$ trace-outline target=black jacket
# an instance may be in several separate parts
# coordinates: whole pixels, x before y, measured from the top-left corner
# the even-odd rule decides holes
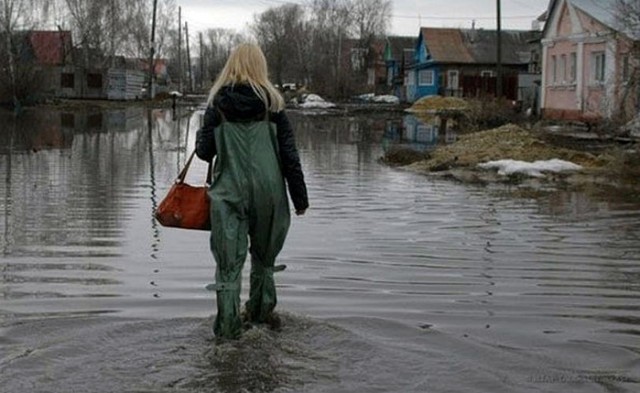
[[[196,155],[204,161],[211,162],[217,152],[214,134],[214,130],[221,122],[221,117],[218,110],[222,112],[226,120],[232,122],[258,121],[265,118],[265,105],[248,85],[224,86],[214,97],[213,105],[207,107],[204,118],[204,126],[197,131],[196,138]],[[309,206],[306,186],[295,141],[292,127],[284,111],[269,114],[270,121],[276,124],[282,173],[287,182],[290,195],[296,210],[304,210]]]

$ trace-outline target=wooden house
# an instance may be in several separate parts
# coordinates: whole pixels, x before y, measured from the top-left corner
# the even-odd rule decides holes
[[[468,97],[495,96],[497,81],[497,31],[478,29],[436,28],[421,28],[415,47],[414,64],[406,73],[406,96],[408,101],[412,102],[424,96],[434,95]],[[530,62],[531,51],[528,43],[537,32],[513,30],[503,30],[502,35],[502,48],[503,96],[516,101],[518,88],[518,74],[527,72]]]
[[[386,38],[384,53],[384,60],[386,68],[386,80],[387,92],[400,98],[401,101],[406,101],[406,92],[404,88],[405,80],[405,73],[413,66],[415,50],[415,37],[390,36]]]
[[[8,102],[15,92],[22,99],[32,100],[40,93],[45,92],[53,94],[51,87],[59,83],[59,75],[55,70],[71,61],[71,33],[67,31],[17,31],[12,33],[10,40],[5,33],[1,33],[0,50],[4,55],[0,61],[1,65],[5,70],[9,70],[9,61],[14,61],[14,80],[8,77],[2,78],[0,89],[0,101]],[[8,56],[9,52],[13,53],[13,56]],[[10,85],[15,85],[15,89]]]
[[[619,0],[552,0],[549,5],[548,13],[549,17],[543,33],[543,67],[542,110],[544,118],[592,121],[592,120],[632,114],[638,112],[639,98],[638,84],[632,80],[633,71],[638,65],[632,51],[640,39],[640,31],[631,29],[623,23],[625,16],[621,14]]]

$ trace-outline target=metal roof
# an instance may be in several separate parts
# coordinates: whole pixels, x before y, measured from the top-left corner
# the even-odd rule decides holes
[[[472,29],[435,28],[422,28],[421,33],[430,56],[433,61],[443,63],[476,64],[495,64],[497,51],[497,34],[496,30]],[[529,41],[538,36],[540,32],[533,31],[503,30],[501,35],[502,39],[502,60],[504,64],[527,64],[530,59],[530,52]]]
[[[616,15],[617,4],[618,0],[571,0],[571,4],[575,7],[583,11],[606,26],[617,30],[618,22]]]
[[[640,40],[640,28],[633,29],[631,26],[625,26],[623,20],[625,16],[620,14],[619,6],[621,1],[631,4],[636,0],[565,0],[573,6],[593,18],[607,27],[616,31],[621,32],[633,39]],[[551,0],[547,12],[550,16],[558,5],[565,3],[559,0]],[[545,25],[545,30],[548,28]]]

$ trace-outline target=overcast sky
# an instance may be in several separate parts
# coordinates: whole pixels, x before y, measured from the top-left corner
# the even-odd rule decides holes
[[[390,34],[412,36],[417,35],[420,26],[441,27],[455,27],[470,28],[474,19],[477,27],[496,29],[496,0],[393,0],[392,22]],[[178,5],[182,7],[183,19],[188,21],[190,31],[196,31],[219,27],[230,28],[241,31],[254,20],[254,16],[270,7],[275,7],[288,3],[304,4],[306,0],[178,0]],[[502,0],[503,29],[529,29],[532,21],[545,11],[550,0]]]

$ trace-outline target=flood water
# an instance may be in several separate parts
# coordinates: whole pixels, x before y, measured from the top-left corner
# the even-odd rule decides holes
[[[378,164],[379,156],[394,142],[425,150],[456,137],[397,114],[356,117],[309,116],[291,112],[309,189],[311,207],[305,217],[295,217],[280,261],[289,267],[276,278],[284,326],[280,333],[261,328],[248,331],[239,342],[216,343],[211,332],[214,298],[204,287],[213,281],[214,264],[208,248],[208,233],[163,228],[151,216],[193,147],[202,111],[172,117],[171,112],[130,109],[88,113],[41,111],[19,120],[2,119],[0,142],[0,392],[8,392],[640,392],[640,203],[636,195],[596,199],[579,193],[550,192],[534,199],[514,198],[499,187],[486,188],[433,179]],[[207,165],[197,161],[187,179],[192,183],[203,182]]]

